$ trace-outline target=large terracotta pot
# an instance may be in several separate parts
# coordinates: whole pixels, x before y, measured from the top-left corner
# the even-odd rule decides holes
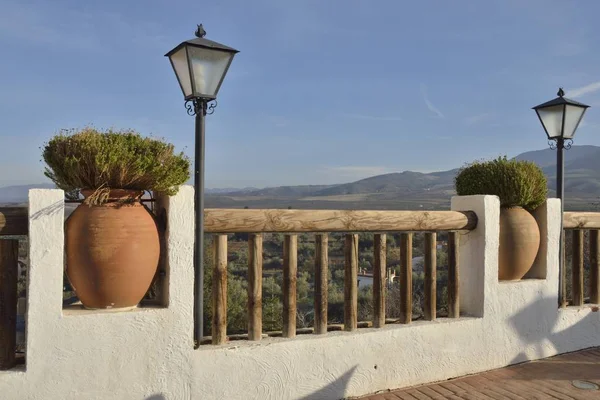
[[[139,303],[149,289],[158,266],[160,251],[159,233],[154,218],[140,202],[142,192],[119,190],[111,190],[109,202],[101,205],[89,206],[85,204],[79,205],[66,221],[66,270],[70,283],[85,308],[99,309],[134,307]],[[118,200],[124,198],[134,200],[127,203]],[[86,198],[92,191],[81,191]]]
[[[540,235],[539,228],[535,219],[529,212],[520,207],[514,207],[510,208],[501,208],[500,213],[500,233],[499,256],[499,280],[519,280],[530,270],[536,257],[540,243]]]

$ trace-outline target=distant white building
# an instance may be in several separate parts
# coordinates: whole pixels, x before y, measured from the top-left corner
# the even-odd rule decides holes
[[[358,286],[360,290],[360,288],[373,285],[373,274],[369,273],[364,270],[360,269],[358,275]],[[392,284],[396,276],[392,268],[387,268],[386,278],[387,284],[390,285]]]

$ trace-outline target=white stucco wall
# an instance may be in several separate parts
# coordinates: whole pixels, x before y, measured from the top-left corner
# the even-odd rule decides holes
[[[467,315],[456,320],[421,321],[406,325],[390,325],[380,329],[362,329],[354,333],[338,332],[321,335],[302,335],[295,339],[268,339],[258,343],[236,342],[222,346],[203,346],[197,351],[192,347],[193,270],[193,190],[185,186],[177,196],[163,200],[168,216],[168,268],[169,306],[162,309],[140,309],[131,312],[113,313],[61,310],[63,254],[63,193],[56,190],[35,190],[30,193],[30,232],[31,260],[27,320],[27,369],[0,372],[0,398],[5,399],[174,399],[335,399],[449,378],[588,347],[600,345],[600,317],[588,307],[557,310],[559,202],[552,199],[535,215],[542,227],[542,240],[547,242],[536,262],[536,274],[544,274],[547,278],[512,282],[497,282],[497,269],[499,233],[499,200],[491,196],[458,197],[451,202],[454,210],[475,210],[480,221],[474,231],[460,235],[460,281],[461,311]]]

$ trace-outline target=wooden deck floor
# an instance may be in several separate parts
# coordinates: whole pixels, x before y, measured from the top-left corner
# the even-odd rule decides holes
[[[578,399],[593,399],[600,400],[600,390],[582,390],[575,385],[588,385],[592,383],[600,386],[600,348],[595,348],[536,361],[437,383],[402,389],[368,396],[361,399],[370,400],[389,400],[408,399],[412,400],[443,399],[483,399],[487,400],[512,399],[526,400],[533,399],[565,400]]]

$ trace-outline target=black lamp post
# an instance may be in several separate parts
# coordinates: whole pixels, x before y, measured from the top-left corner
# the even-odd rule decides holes
[[[564,238],[563,225],[564,203],[564,158],[563,153],[564,149],[570,149],[572,144],[574,135],[588,107],[590,106],[565,98],[563,89],[561,87],[558,92],[558,97],[552,100],[534,107],[539,119],[542,124],[547,135],[551,149],[557,149],[557,165],[556,192],[557,196],[561,201],[561,210],[560,217],[561,221],[559,251],[559,286],[558,290],[559,298],[559,306],[563,308],[566,304],[564,296],[563,276],[564,270]]]
[[[205,116],[212,113],[216,105],[216,98],[220,87],[237,50],[213,41],[203,38],[207,34],[202,25],[198,25],[195,39],[188,40],[181,43],[165,55],[169,58],[183,93],[188,114],[195,117],[195,172],[194,176],[195,198],[195,234],[194,257],[194,335],[195,347],[199,346],[203,333],[203,302],[204,270],[203,260],[204,228],[204,178]]]

